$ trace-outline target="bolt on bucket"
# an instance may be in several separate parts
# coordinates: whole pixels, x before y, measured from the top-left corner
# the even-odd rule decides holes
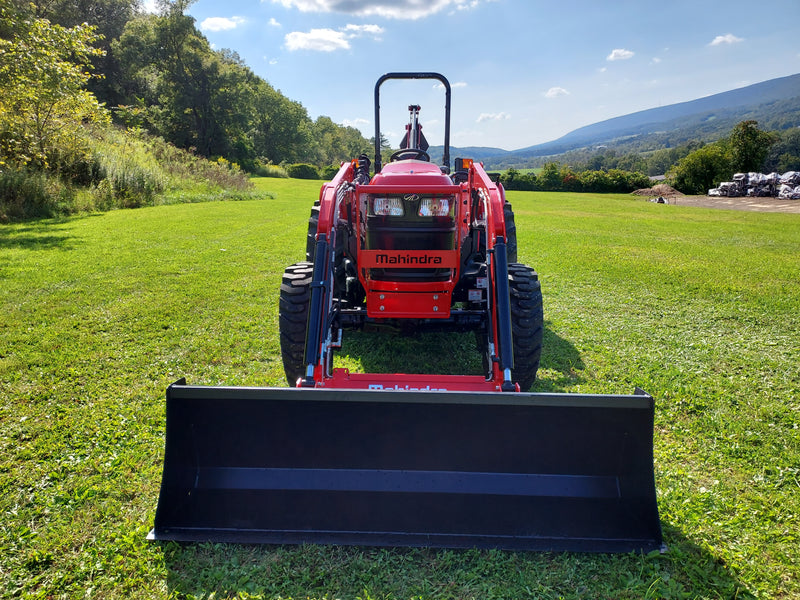
[[[609,552],[649,551],[663,548],[655,491],[652,442],[654,399],[639,390],[633,395],[597,395],[459,392],[413,392],[284,388],[189,387],[181,381],[167,389],[167,421],[164,470],[154,527],[148,539],[256,543],[314,543],[388,546],[473,547],[521,550]]]

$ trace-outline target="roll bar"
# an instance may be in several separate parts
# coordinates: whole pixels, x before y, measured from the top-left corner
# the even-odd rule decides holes
[[[375,174],[379,173],[382,167],[380,142],[381,138],[380,123],[380,86],[389,79],[435,79],[441,82],[445,88],[445,122],[443,164],[449,171],[450,163],[450,118],[451,96],[451,86],[446,77],[441,74],[433,72],[394,72],[387,73],[380,77],[376,83],[374,92],[375,130]]]

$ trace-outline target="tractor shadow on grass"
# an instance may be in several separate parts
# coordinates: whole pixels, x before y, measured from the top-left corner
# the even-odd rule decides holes
[[[482,375],[484,370],[474,333],[413,332],[410,336],[388,332],[345,332],[342,350],[336,354],[334,367],[347,367],[352,372],[460,375]],[[584,364],[577,349],[570,341],[558,335],[545,323],[542,353],[540,361],[539,377],[530,391],[549,392],[566,392],[570,387],[585,381],[581,374]]]
[[[721,560],[686,537],[677,527],[663,523],[667,552],[615,554],[513,552],[492,550],[455,550],[431,548],[384,548],[352,546],[289,545],[180,544],[173,542],[158,542],[167,572],[166,585],[171,598],[247,597],[253,596],[301,598],[402,598],[419,597],[421,589],[447,591],[440,597],[531,597],[531,590],[538,590],[543,597],[598,598],[683,598],[687,597],[750,598],[754,597]]]

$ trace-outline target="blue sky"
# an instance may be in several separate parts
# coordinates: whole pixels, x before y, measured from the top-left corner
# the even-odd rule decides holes
[[[433,71],[443,73],[453,85],[451,143],[456,146],[490,146],[513,150],[558,138],[576,128],[619,115],[688,100],[800,72],[800,0],[725,1],[683,0],[588,1],[464,0],[260,0],[197,0],[188,11],[215,48],[232,48],[258,74],[291,99],[303,103],[312,119],[324,114],[338,123],[356,126],[369,138],[374,130],[372,101],[375,81],[387,71]],[[396,145],[407,119],[407,104],[420,104],[425,133],[432,145],[441,142],[444,95],[429,82],[387,82],[381,89],[383,130]]]

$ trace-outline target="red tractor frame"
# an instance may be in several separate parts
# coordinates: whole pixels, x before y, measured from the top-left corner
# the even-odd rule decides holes
[[[281,349],[288,381],[302,387],[428,390],[526,391],[534,381],[539,362],[543,331],[542,293],[535,270],[517,262],[516,233],[513,210],[497,177],[490,177],[479,162],[457,158],[451,174],[449,152],[451,86],[445,77],[436,73],[389,73],[379,79],[375,87],[375,149],[374,174],[370,177],[370,160],[364,155],[342,165],[333,180],[323,185],[309,221],[307,260],[287,267],[281,287],[280,304]],[[343,331],[350,329],[385,329],[409,333],[417,331],[473,331],[484,360],[484,375],[355,374],[333,366],[333,351],[341,346]],[[380,162],[380,86],[388,79],[430,79],[441,81],[445,91],[445,128],[442,166],[432,164],[418,118],[420,107],[413,104],[401,148],[384,167]]]

